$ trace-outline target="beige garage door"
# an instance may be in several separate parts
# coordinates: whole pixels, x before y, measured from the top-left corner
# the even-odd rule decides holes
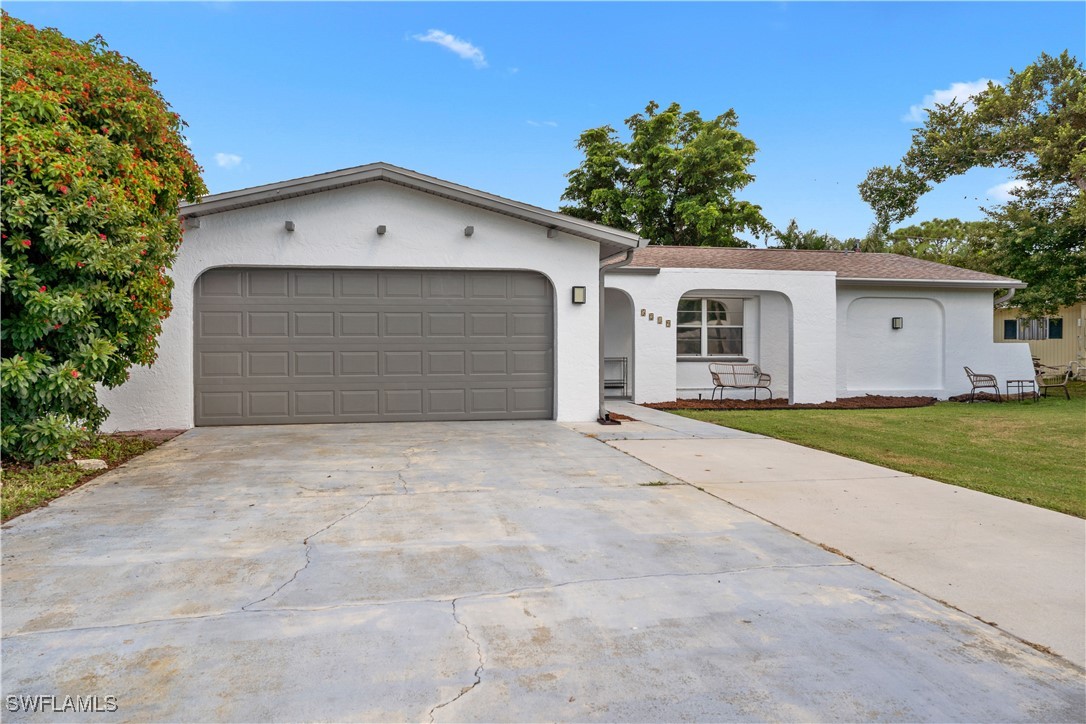
[[[279,268],[224,268],[207,271],[196,283],[194,345],[196,426],[374,421],[545,419],[553,418],[553,289],[542,275],[530,272],[291,269]]]

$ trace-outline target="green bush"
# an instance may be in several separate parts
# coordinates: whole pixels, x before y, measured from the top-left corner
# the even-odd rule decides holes
[[[182,199],[193,200],[206,191],[197,165],[182,136],[183,122],[153,87],[153,78],[133,61],[109,50],[100,37],[85,43],[74,42],[52,29],[40,30],[4,13],[2,19],[0,183],[0,312],[2,448],[4,456],[36,462],[60,457],[99,426],[108,413],[97,401],[96,384],[113,387],[125,382],[132,364],[150,365],[155,359],[161,323],[169,314],[172,282],[167,275],[183,237],[176,209]]]

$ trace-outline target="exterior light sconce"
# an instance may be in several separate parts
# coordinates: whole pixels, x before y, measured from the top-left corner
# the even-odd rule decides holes
[[[285,231],[291,232],[295,231],[295,222],[289,220],[285,221]]]
[[[899,330],[903,328],[903,317],[893,317],[891,321],[891,327],[895,330]]]
[[[547,238],[556,238],[558,234],[557,228],[552,227],[548,228],[546,234]]]
[[[572,289],[572,304],[585,304],[587,300],[586,287],[584,286],[574,286]]]
[[[376,233],[379,235],[383,235],[386,233],[387,229],[386,225],[378,225],[376,228]]]
[[[649,313],[648,315],[648,319],[649,321],[653,321],[655,317],[654,313]]]
[[[473,235],[474,231],[474,226],[469,226],[464,227],[464,236],[466,237],[470,237]]]

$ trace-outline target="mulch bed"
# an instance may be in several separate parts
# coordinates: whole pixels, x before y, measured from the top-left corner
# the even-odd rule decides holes
[[[902,397],[871,395],[843,398],[833,402],[789,404],[787,398],[776,398],[764,400],[742,400],[734,399],[712,400],[685,399],[672,402],[648,403],[645,407],[663,410],[689,409],[694,410],[759,410],[782,409],[873,409],[908,408],[929,406],[937,402],[935,397]]]

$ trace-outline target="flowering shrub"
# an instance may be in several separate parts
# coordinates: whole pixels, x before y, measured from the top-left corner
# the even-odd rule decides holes
[[[88,433],[96,431],[108,413],[97,401],[96,384],[114,387],[126,381],[131,364],[149,365],[154,362],[161,323],[169,314],[172,282],[167,275],[183,235],[176,209],[182,199],[192,200],[206,192],[198,166],[182,137],[183,122],[153,87],[154,79],[130,59],[108,49],[101,37],[84,43],[74,42],[52,29],[39,30],[3,12],[0,36],[2,40],[0,154],[0,324],[3,455],[37,462],[61,456]]]

